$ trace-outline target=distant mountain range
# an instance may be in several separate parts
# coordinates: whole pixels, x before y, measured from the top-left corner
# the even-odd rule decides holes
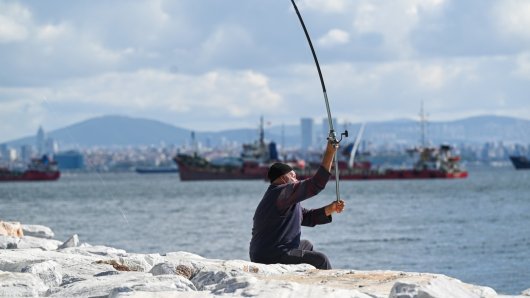
[[[112,146],[129,146],[171,144],[178,146],[191,143],[191,130],[174,126],[160,121],[122,116],[103,116],[84,121],[53,131],[47,132],[47,136],[52,138],[59,142],[61,149],[76,146],[86,147],[99,146],[105,147]],[[426,127],[426,140],[434,144],[447,143],[451,144],[462,143],[481,143],[499,141],[510,143],[530,144],[530,120],[497,116],[481,116],[446,122],[427,122]],[[421,135],[420,125],[418,121],[408,120],[383,121],[366,123],[363,139],[374,144],[395,143],[414,145],[420,143]],[[213,146],[229,141],[243,143],[253,142],[259,138],[258,127],[209,132],[195,131],[196,141]],[[265,139],[281,144],[282,142],[287,146],[298,146],[301,142],[301,130],[299,125],[286,125],[284,126],[273,126],[265,129]],[[15,147],[25,144],[35,144],[35,137],[31,136],[7,142],[10,146]],[[325,143],[325,138],[320,124],[316,124],[314,128],[314,134],[319,143]],[[361,124],[349,124],[350,135],[349,142],[353,142]],[[336,125],[342,129],[344,125]]]

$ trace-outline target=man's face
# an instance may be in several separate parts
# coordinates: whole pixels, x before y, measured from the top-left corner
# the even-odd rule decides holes
[[[293,183],[298,182],[298,179],[296,177],[296,173],[294,171],[290,171],[290,172],[283,175],[282,178],[282,182],[285,183]]]

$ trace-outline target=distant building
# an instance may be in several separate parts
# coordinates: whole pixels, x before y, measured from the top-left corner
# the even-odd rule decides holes
[[[24,162],[28,162],[30,161],[33,156],[34,158],[35,152],[34,147],[31,145],[25,144],[27,145],[22,145],[20,148],[20,160]]]
[[[37,133],[36,137],[36,141],[37,155],[39,155],[39,156],[45,153],[45,133],[42,127],[43,126],[40,126]]]
[[[71,150],[73,151],[68,151],[56,153],[54,156],[54,160],[58,163],[58,166],[60,170],[79,170],[84,169],[85,165],[84,164],[84,157],[80,152]]]
[[[313,119],[309,118],[302,118],[301,121],[301,137],[302,141],[301,148],[303,150],[307,150],[311,148],[313,144]]]
[[[7,160],[8,158],[8,148],[7,144],[0,144],[0,160]]]
[[[41,154],[45,154],[51,156],[52,156],[58,152],[59,151],[58,142],[51,138],[46,138],[45,141],[44,152]]]
[[[6,153],[4,160],[8,162],[12,162],[16,161],[18,157],[17,150],[16,150],[13,148],[7,148]]]

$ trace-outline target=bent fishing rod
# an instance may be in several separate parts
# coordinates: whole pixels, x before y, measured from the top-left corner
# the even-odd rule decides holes
[[[340,140],[337,140],[337,135],[334,129],[330,108],[325,85],[323,77],[317,57],[314,48],[307,30],[303,20],[296,4],[294,0],[290,0],[293,6],[303,29],[307,40],[311,50],[318,72],[321,84],[326,106],[329,128],[329,133],[327,139],[329,141],[336,147],[338,147],[338,145],[342,140],[343,136],[348,138],[348,132],[346,129],[341,135]],[[334,157],[335,166],[336,195],[337,203],[340,199],[339,182],[339,173],[337,152]]]

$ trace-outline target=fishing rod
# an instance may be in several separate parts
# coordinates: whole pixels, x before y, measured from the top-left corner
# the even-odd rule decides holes
[[[314,48],[307,30],[297,6],[294,0],[290,0],[293,6],[303,29],[307,40],[311,50],[318,72],[322,88],[326,106],[329,128],[329,133],[327,139],[329,141],[337,148],[343,137],[348,137],[348,132],[346,129],[342,134],[341,132],[340,140],[337,140],[337,135],[334,129],[330,108],[325,85],[323,77],[317,57]],[[336,195],[337,203],[340,199],[339,182],[339,174],[338,161],[336,153],[334,157],[335,167]]]

